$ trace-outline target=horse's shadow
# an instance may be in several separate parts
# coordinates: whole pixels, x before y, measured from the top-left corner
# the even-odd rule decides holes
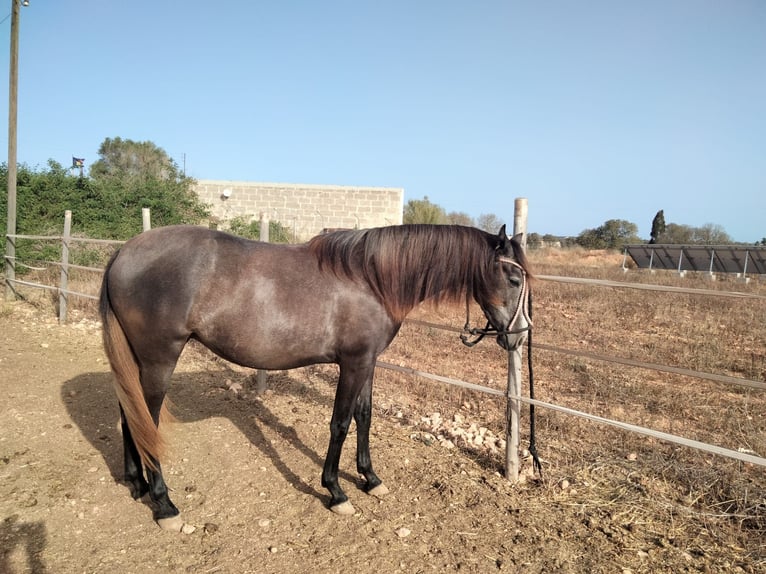
[[[267,427],[279,434],[284,441],[314,463],[319,473],[324,463],[324,458],[302,441],[292,427],[269,409],[268,400],[232,400],[233,393],[214,383],[221,379],[219,372],[175,373],[168,396],[173,406],[172,412],[180,423],[223,417],[229,419],[258,450],[266,456],[290,485],[301,493],[314,496],[329,505],[330,496],[313,488],[286,463],[272,441],[261,429]],[[123,481],[123,454],[122,439],[119,427],[119,412],[110,373],[85,373],[65,382],[62,387],[62,397],[71,419],[94,448],[99,451],[116,482]],[[332,411],[332,397],[289,376],[282,376],[279,385],[269,386],[274,394],[294,395],[302,401],[313,401]],[[343,478],[360,488],[364,485],[357,476],[341,472]],[[244,382],[243,374],[232,372],[230,378]],[[329,424],[326,434],[329,440]]]
[[[33,574],[43,574],[48,572],[42,558],[43,552],[47,543],[47,531],[43,522],[19,522],[18,515],[13,515],[0,522],[0,543],[3,549],[0,553],[0,573],[9,574],[13,573],[9,559],[9,553],[17,547],[21,547],[26,555],[26,563],[27,571]]]

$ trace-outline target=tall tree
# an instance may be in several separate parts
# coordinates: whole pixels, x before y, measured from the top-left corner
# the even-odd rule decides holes
[[[577,244],[590,249],[622,249],[623,246],[629,243],[635,243],[639,241],[637,234],[638,230],[637,224],[624,220],[612,219],[607,221],[597,228],[584,230],[577,238]]]
[[[652,222],[650,237],[650,244],[655,244],[665,231],[666,227],[664,215],[664,210],[659,210],[656,214]]]
[[[128,237],[140,231],[141,208],[151,208],[153,227],[182,223],[197,223],[208,215],[208,207],[202,204],[193,190],[194,180],[185,176],[165,151],[150,141],[138,142],[117,137],[105,139],[99,149],[99,159],[93,163],[89,171],[91,184],[97,197],[113,206],[119,206],[122,211],[116,209],[104,214],[104,227],[111,232],[104,236]]]
[[[417,200],[413,199],[408,201],[404,208],[403,217],[403,222],[406,224],[420,223],[431,224],[444,224],[448,223],[448,217],[446,211],[442,207],[430,202],[426,195],[422,200]]]
[[[90,166],[89,174],[94,179],[102,179],[106,177],[131,178],[154,178],[160,180],[178,179],[181,175],[177,166],[164,150],[150,141],[138,142],[129,139],[115,138],[106,138],[99,148],[99,159]]]

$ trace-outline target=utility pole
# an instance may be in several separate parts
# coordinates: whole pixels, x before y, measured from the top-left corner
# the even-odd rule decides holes
[[[21,0],[11,0],[10,66],[9,79],[9,102],[7,184],[8,193],[7,200],[6,258],[5,262],[6,296],[9,300],[16,296],[12,284],[15,277],[15,238],[10,236],[16,235],[16,214],[17,210],[16,199],[17,173],[17,122],[18,70],[19,20]],[[24,5],[28,7],[28,0],[23,0]]]

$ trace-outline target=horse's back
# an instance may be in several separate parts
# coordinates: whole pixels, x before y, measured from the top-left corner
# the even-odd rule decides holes
[[[111,303],[121,320],[129,325],[131,317],[134,323],[145,324],[150,322],[158,327],[175,329],[180,332],[188,329],[188,320],[194,304],[199,298],[200,294],[214,284],[222,266],[229,269],[241,268],[243,259],[249,257],[249,253],[258,247],[256,243],[216,231],[194,226],[170,226],[151,230],[134,237],[122,246],[109,268],[105,281]]]

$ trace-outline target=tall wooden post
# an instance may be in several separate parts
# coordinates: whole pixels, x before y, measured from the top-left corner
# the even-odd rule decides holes
[[[260,219],[259,240],[265,242],[269,242],[269,231],[270,223],[268,214],[262,212],[260,215]],[[268,372],[265,370],[257,370],[256,375],[256,393],[261,394],[265,392],[267,387],[267,378]]]
[[[69,270],[68,266],[69,260],[69,250],[71,234],[71,229],[72,213],[69,209],[65,211],[64,229],[62,239],[62,246],[61,267],[59,291],[59,321],[61,325],[67,322],[68,303],[68,278]]]
[[[519,452],[520,448],[520,412],[521,402],[512,397],[521,396],[521,382],[522,374],[521,370],[523,345],[519,345],[516,349],[508,352],[507,406],[506,411],[507,424],[506,429],[506,447],[505,460],[506,478],[513,482],[518,481],[520,470]],[[515,202],[513,234],[523,233],[522,246],[526,248],[527,224],[527,198],[517,198]]]
[[[12,283],[15,279],[15,240],[17,217],[17,143],[18,61],[20,0],[11,0],[10,60],[9,83],[8,144],[7,179],[7,214],[5,271],[6,285],[6,298],[11,299],[16,298]]]
[[[151,215],[150,208],[142,208],[142,230],[147,231],[151,229]]]

